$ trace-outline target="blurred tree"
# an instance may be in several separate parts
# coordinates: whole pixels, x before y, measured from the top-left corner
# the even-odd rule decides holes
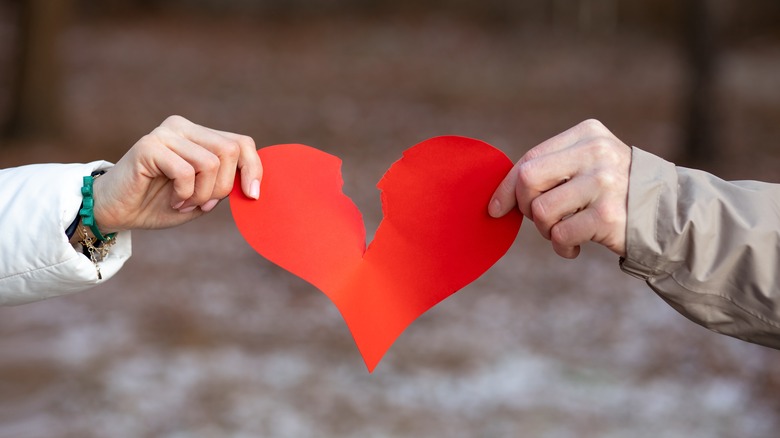
[[[109,16],[123,16],[140,13],[145,14],[152,14],[158,12],[161,6],[172,2],[169,0],[72,0],[75,5],[74,10],[78,11],[80,17]],[[186,0],[184,4],[191,4],[190,9],[197,3],[192,0]]]
[[[715,40],[716,35],[712,2],[708,0],[686,0],[683,23],[689,75],[687,105],[685,117],[685,134],[682,161],[688,164],[702,166],[717,161],[719,151],[714,132],[716,119],[716,68],[717,46]]]
[[[556,0],[550,3],[552,10],[552,19],[553,25],[559,28],[564,27],[574,27],[577,31],[592,34],[608,34],[612,33],[617,29],[618,11],[618,4],[617,0],[577,0],[573,2],[570,0]]]
[[[3,131],[6,136],[17,137],[49,137],[59,134],[62,130],[61,85],[61,74],[58,49],[59,37],[67,19],[70,0],[24,0],[17,3],[18,16],[16,58],[12,71],[9,117]]]

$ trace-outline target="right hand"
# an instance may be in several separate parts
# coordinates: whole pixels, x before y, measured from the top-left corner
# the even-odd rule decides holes
[[[556,253],[565,258],[576,258],[580,251],[580,245],[588,241],[598,242],[622,257],[626,255],[626,232],[628,187],[631,157],[631,149],[610,132],[603,124],[596,120],[587,120],[529,150],[516,164],[495,191],[488,208],[491,216],[500,217],[516,207],[529,219],[533,221],[541,235],[550,240]]]

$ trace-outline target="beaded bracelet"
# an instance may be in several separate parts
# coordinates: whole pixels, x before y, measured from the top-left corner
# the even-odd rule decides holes
[[[116,233],[113,233],[103,236],[98,227],[94,217],[94,202],[93,181],[103,173],[98,173],[100,174],[85,176],[83,178],[83,185],[81,189],[81,192],[83,196],[83,203],[79,213],[82,219],[82,224],[89,227],[95,237],[102,242],[106,242],[112,239]]]
[[[95,267],[98,279],[102,280],[102,275],[99,264],[108,254],[110,248],[116,241],[115,237],[117,233],[113,233],[103,236],[98,227],[94,217],[94,199],[93,184],[94,180],[106,171],[99,171],[83,178],[83,184],[81,191],[83,198],[82,205],[79,211],[79,215],[81,219],[81,226],[78,230],[81,238],[80,242],[86,256],[87,254]],[[87,226],[91,230],[92,236],[88,235]]]

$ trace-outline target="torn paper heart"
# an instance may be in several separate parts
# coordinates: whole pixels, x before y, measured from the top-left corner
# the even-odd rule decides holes
[[[431,138],[407,150],[401,159],[392,165],[379,183],[384,215],[371,244],[366,249],[365,230],[359,210],[342,191],[341,159],[310,147],[293,144],[267,147],[258,151],[264,167],[261,195],[257,202],[245,197],[237,184],[230,196],[231,209],[239,231],[254,249],[269,260],[312,284],[328,296],[340,311],[350,330],[368,368],[371,372],[398,336],[422,313],[473,281],[493,265],[512,245],[523,218],[517,210],[500,219],[490,218],[486,209],[492,194],[513,164],[502,152],[479,140],[453,136]]]

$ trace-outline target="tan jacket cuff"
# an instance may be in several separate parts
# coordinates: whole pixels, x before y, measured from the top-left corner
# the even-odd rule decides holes
[[[646,152],[636,147],[632,147],[632,157],[627,205],[626,243],[626,257],[620,258],[620,266],[623,271],[635,277],[646,280],[659,272],[660,267],[665,264],[662,258],[663,251],[661,240],[658,235],[658,219],[661,198],[664,193],[675,189],[677,178],[675,165],[661,158]]]

